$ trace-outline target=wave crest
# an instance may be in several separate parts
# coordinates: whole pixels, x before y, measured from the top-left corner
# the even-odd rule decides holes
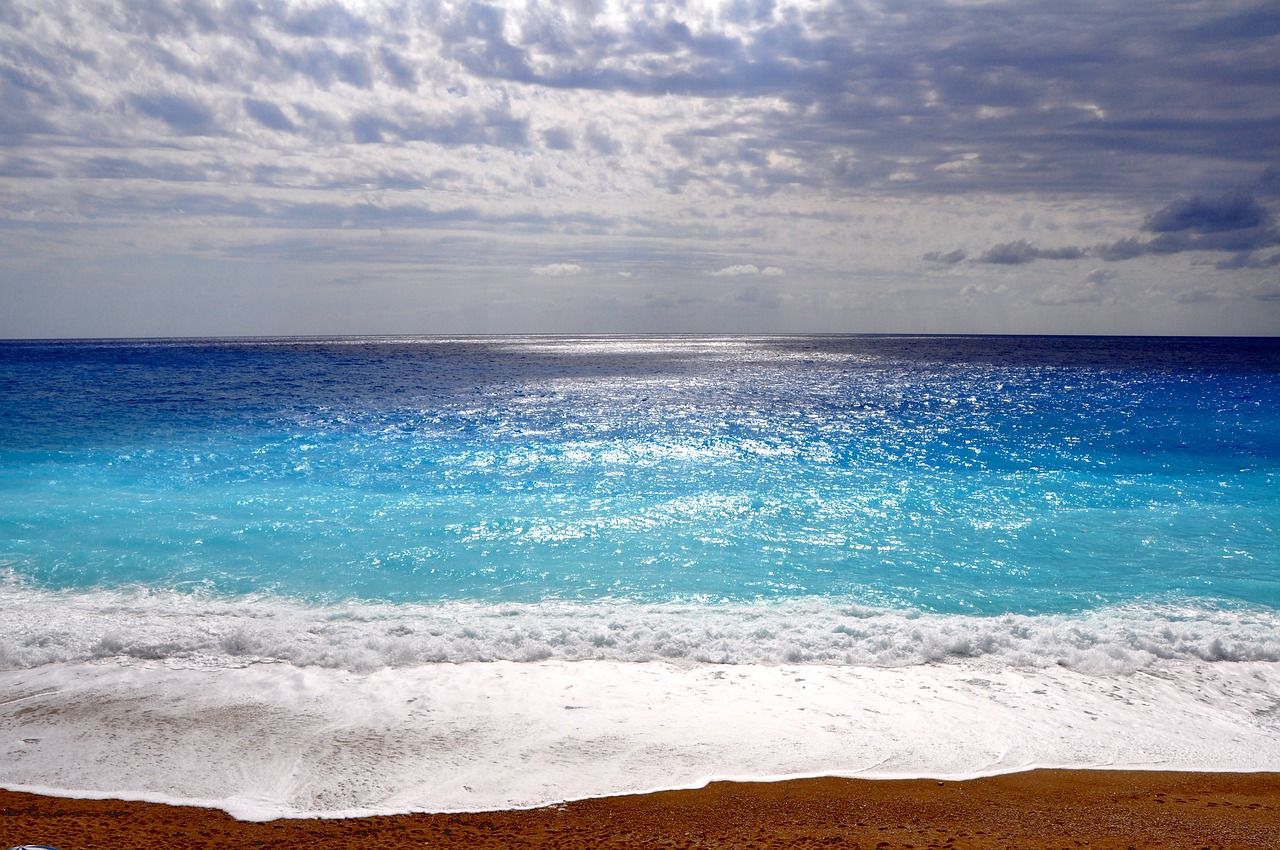
[[[1192,602],[1133,604],[1071,615],[942,615],[910,610],[872,608],[814,600],[750,605],[541,602],[534,604],[445,603],[428,605],[378,603],[306,604],[295,600],[264,596],[229,599],[197,594],[153,590],[54,592],[11,586],[0,592],[4,610],[24,613],[0,620],[0,666],[9,669],[111,658],[216,666],[266,662],[356,670],[444,663],[563,660],[662,661],[698,664],[805,664],[898,667],[978,659],[1027,669],[1060,666],[1083,672],[1124,673],[1179,660],[1222,662],[1280,660],[1280,623],[1275,612],[1255,609],[1225,609]]]

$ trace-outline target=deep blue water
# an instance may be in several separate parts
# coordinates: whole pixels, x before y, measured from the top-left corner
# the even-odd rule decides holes
[[[257,593],[312,601],[533,603],[558,601],[711,604],[807,599],[944,614],[1043,614],[1154,600],[1280,609],[1280,340],[1029,337],[730,337],[606,337],[382,338],[0,343],[0,566],[12,583],[43,592],[163,587],[228,598]]]

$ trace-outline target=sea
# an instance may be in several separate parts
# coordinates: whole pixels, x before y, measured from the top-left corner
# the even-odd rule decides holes
[[[241,818],[504,809],[735,779],[820,775],[962,778],[1040,767],[1130,767],[1164,770],[1280,770],[1280,339],[987,336],[591,335],[0,341],[0,786],[13,789],[218,806]]]

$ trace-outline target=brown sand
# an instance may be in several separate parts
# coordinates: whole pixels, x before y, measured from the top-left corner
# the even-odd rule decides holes
[[[1280,774],[1175,773],[1115,771],[1038,771],[960,782],[817,779],[767,783],[715,783],[704,789],[581,801],[532,811],[398,816],[336,820],[301,819],[259,823],[238,822],[221,811],[140,803],[76,800],[0,791],[0,848],[21,843],[44,843],[64,850],[186,848],[490,848],[738,848],[825,847],[867,850],[993,848],[1234,848],[1264,850],[1280,849]]]

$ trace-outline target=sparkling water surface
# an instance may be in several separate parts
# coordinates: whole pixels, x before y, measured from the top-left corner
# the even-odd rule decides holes
[[[872,606],[952,613],[1068,612],[1138,599],[1203,598],[1222,604],[1279,605],[1280,344],[1263,340],[916,337],[501,337],[497,338],[265,340],[5,343],[0,350],[0,562],[13,576],[45,589],[152,587],[203,589],[219,594],[269,593],[314,600],[535,602],[549,600],[729,603],[816,597]]]

